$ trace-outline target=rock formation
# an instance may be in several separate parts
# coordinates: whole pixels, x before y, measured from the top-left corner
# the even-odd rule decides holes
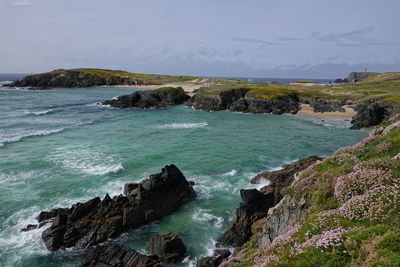
[[[149,241],[147,245],[147,251],[152,255],[156,255],[164,263],[178,263],[182,261],[187,250],[185,246],[181,240],[178,236],[169,232],[158,234],[151,239]]]
[[[266,186],[259,190],[265,194],[273,193],[274,197],[274,205],[276,205],[282,198],[281,190],[286,187],[290,185],[294,180],[295,174],[305,169],[317,161],[322,160],[322,158],[315,156],[310,156],[305,158],[300,159],[295,162],[289,164],[283,165],[281,170],[271,171],[267,171],[259,174],[254,177],[251,181],[251,183],[256,184],[263,180],[268,180],[270,183]]]
[[[38,89],[45,89],[61,87],[65,88],[78,87],[88,87],[109,85],[107,86],[116,85],[144,85],[155,84],[151,81],[142,79],[138,79],[128,75],[120,75],[126,72],[118,71],[102,70],[80,69],[76,69],[68,70],[60,69],[45,73],[30,75],[6,85],[3,86],[14,87],[30,87]]]
[[[195,193],[191,185],[185,178],[179,169],[174,165],[170,165],[164,167],[160,173],[154,174],[147,179],[139,183],[126,184],[124,190],[124,195],[115,196],[112,200],[107,193],[103,200],[97,197],[86,202],[74,204],[70,208],[54,209],[49,212],[42,212],[38,217],[39,224],[46,220],[52,220],[51,227],[47,229],[42,233],[42,237],[48,249],[53,251],[63,247],[74,247],[74,249],[83,249],[105,241],[110,238],[116,237],[123,232],[157,220],[170,213],[181,205],[186,201],[194,197]]]
[[[78,267],[162,267],[161,263],[157,257],[151,256],[147,256],[139,253],[134,250],[122,245],[114,244],[109,244],[111,245],[100,246],[88,254],[84,260]]]
[[[351,123],[352,123],[351,129],[358,129],[375,126],[379,124],[384,120],[388,119],[396,113],[400,111],[400,107],[389,102],[385,101],[368,101],[357,104],[355,108],[354,108],[357,113],[352,119]]]
[[[120,96],[116,99],[104,101],[103,104],[110,105],[114,107],[121,108],[131,108],[135,107],[142,108],[162,108],[176,105],[181,104],[188,100],[189,100],[190,96],[186,94],[182,88],[180,87],[175,88],[171,87],[164,87],[154,90],[138,91],[131,94],[127,95]]]
[[[254,113],[272,113],[276,114],[291,113],[295,114],[300,109],[299,100],[296,94],[289,94],[282,96],[267,98],[263,98],[257,97],[250,93],[250,89],[243,88],[241,89],[232,89],[223,91],[215,95],[208,95],[197,93],[189,100],[188,105],[200,110],[213,111],[225,110]]]

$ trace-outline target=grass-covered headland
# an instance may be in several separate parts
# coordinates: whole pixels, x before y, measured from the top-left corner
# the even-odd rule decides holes
[[[298,175],[293,183],[283,191],[285,195],[283,202],[288,199],[305,202],[304,214],[303,218],[287,226],[284,232],[271,241],[267,235],[268,221],[275,216],[280,216],[279,210],[285,208],[283,204],[272,212],[268,212],[266,225],[261,233],[253,235],[252,239],[243,246],[235,256],[224,262],[221,266],[400,266],[400,116],[398,115],[391,120],[383,122],[376,130],[374,134],[350,147],[345,147],[337,151],[331,156],[312,165]]]

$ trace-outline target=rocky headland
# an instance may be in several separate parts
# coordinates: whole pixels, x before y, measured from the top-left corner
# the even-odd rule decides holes
[[[142,108],[163,108],[176,105],[182,104],[191,98],[181,87],[173,88],[175,87],[163,87],[153,90],[138,91],[131,94],[127,95],[120,96],[116,99],[104,101],[103,104],[118,108],[135,108],[133,107]]]
[[[260,173],[251,182],[258,182],[262,179],[267,179],[272,182],[260,192],[252,190],[247,192],[226,232],[222,235],[222,239],[236,248],[228,259],[223,260],[217,255],[199,260],[198,266],[207,266],[202,264],[206,259],[210,266],[353,266],[396,266],[398,259],[397,241],[400,237],[399,225],[400,203],[400,144],[400,115],[396,115],[383,123],[367,138],[352,146],[340,149],[331,156],[324,159],[312,156],[284,166],[282,170]],[[266,203],[266,196],[278,201]],[[251,207],[260,207],[260,209],[245,209],[251,202]],[[250,192],[253,197],[247,197]]]
[[[118,236],[122,233],[159,219],[169,214],[190,199],[194,198],[195,194],[191,183],[188,182],[179,169],[174,165],[168,165],[163,168],[160,173],[154,174],[147,179],[139,183],[126,184],[124,190],[124,194],[112,198],[107,194],[102,201],[99,196],[84,203],[78,203],[73,205],[69,208],[60,208],[41,212],[37,219],[39,223],[36,227],[42,226],[43,222],[50,221],[52,225],[42,233],[42,238],[47,248],[52,251],[58,250],[62,247],[72,248],[76,250],[84,249]],[[32,225],[27,228],[36,228]]]

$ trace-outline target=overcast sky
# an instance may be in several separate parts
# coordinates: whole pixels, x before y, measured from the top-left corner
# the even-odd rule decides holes
[[[367,62],[371,71],[400,71],[400,0],[207,0],[0,0],[0,72],[14,72],[33,73],[47,71],[58,68],[93,67],[128,70],[134,72],[212,76],[279,77],[335,78],[344,76],[351,71],[360,71]]]

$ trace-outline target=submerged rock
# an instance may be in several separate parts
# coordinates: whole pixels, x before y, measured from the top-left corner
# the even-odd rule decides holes
[[[214,255],[212,256],[205,257],[198,260],[196,264],[196,267],[217,267],[222,263],[224,259],[228,258],[231,254],[231,253],[229,250],[225,249],[214,250]]]
[[[147,249],[150,254],[158,256],[161,261],[165,263],[178,263],[182,261],[187,250],[185,246],[181,240],[178,236],[169,232],[157,234],[149,241],[147,245]]]
[[[120,96],[116,99],[104,101],[103,104],[110,105],[117,108],[131,108],[135,107],[142,108],[164,108],[170,106],[181,104],[188,100],[189,100],[190,96],[185,93],[181,87],[173,88],[175,87],[164,87],[154,90],[138,91],[133,93],[129,95]]]
[[[112,198],[107,194],[103,200],[98,197],[92,199],[84,203],[78,203],[73,205],[69,208],[61,209],[55,209],[49,212],[42,212],[38,218],[39,223],[40,221],[52,219],[52,225],[42,233],[42,238],[48,249],[53,251],[63,247],[74,247],[74,249],[82,249],[106,241],[107,239],[116,237],[123,232],[157,220],[170,213],[188,200],[194,198],[195,193],[191,185],[175,165],[164,166],[160,173],[154,174],[147,179],[137,184],[129,184],[125,186],[125,195],[116,196]]]
[[[162,267],[161,263],[157,257],[143,255],[128,247],[116,244],[111,244],[104,246],[100,246],[90,253],[87,256],[84,260],[78,267]]]

